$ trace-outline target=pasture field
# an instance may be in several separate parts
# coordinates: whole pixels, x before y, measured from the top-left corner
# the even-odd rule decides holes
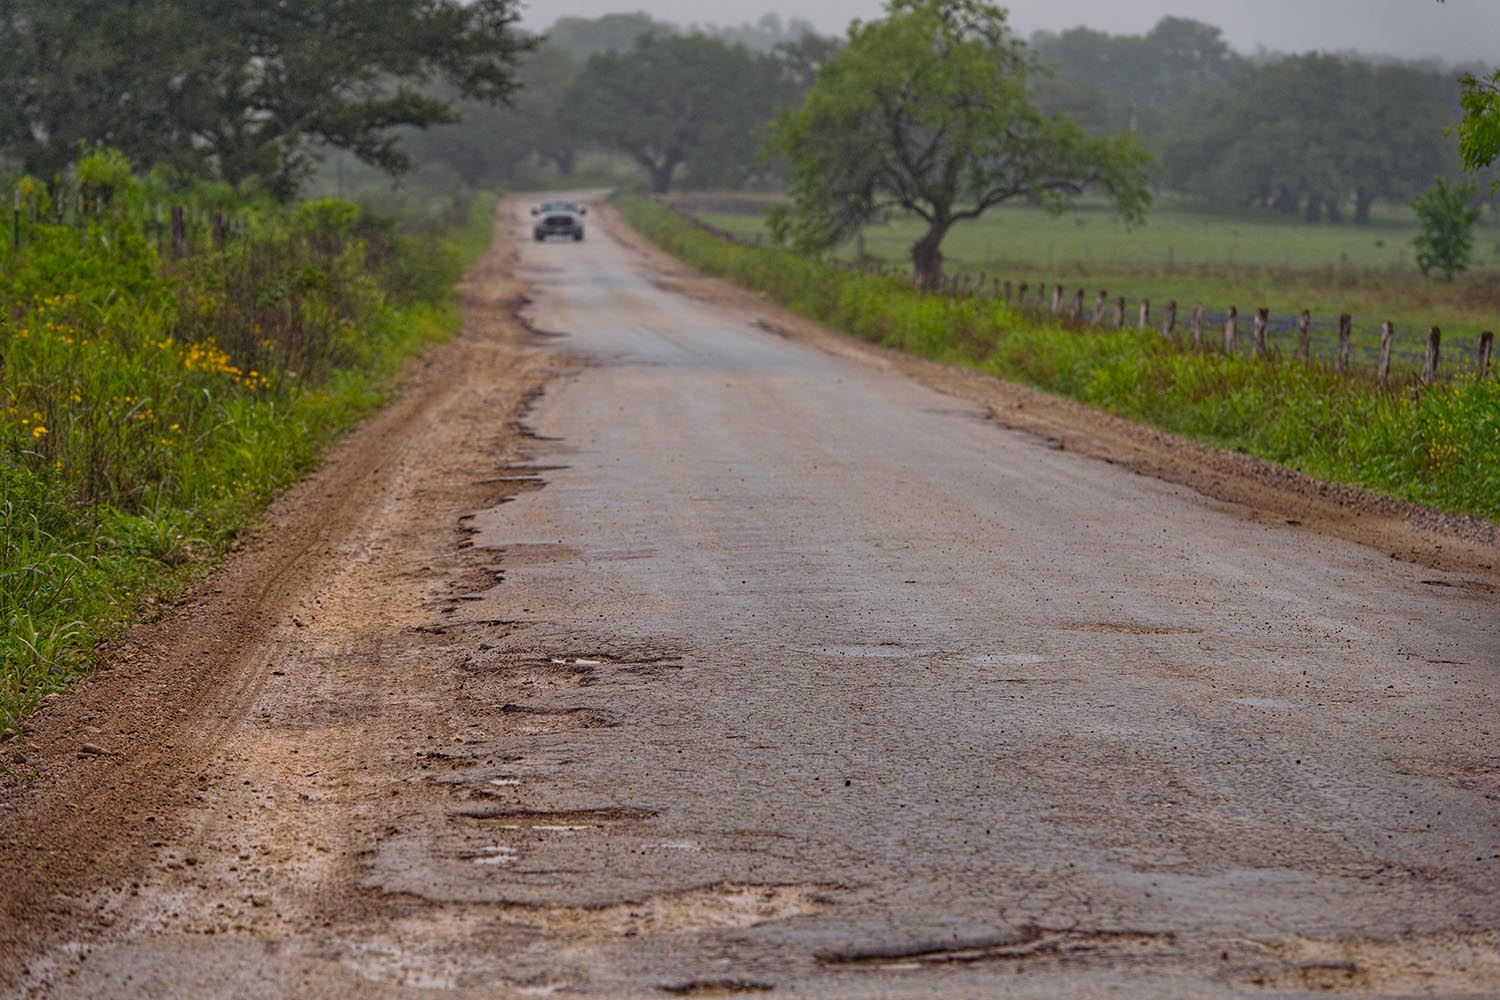
[[[1169,201],[1153,210],[1147,224],[1129,230],[1104,206],[1091,203],[1061,217],[1023,206],[1003,206],[981,219],[955,227],[944,244],[948,271],[1036,285],[1063,283],[1069,297],[1083,287],[1090,308],[1099,290],[1129,299],[1132,317],[1141,298],[1150,299],[1155,311],[1174,298],[1184,315],[1197,303],[1217,322],[1234,305],[1243,318],[1260,306],[1273,310],[1273,344],[1285,351],[1296,342],[1292,318],[1306,308],[1315,316],[1315,350],[1325,357],[1333,355],[1338,314],[1348,311],[1353,317],[1356,358],[1373,363],[1383,321],[1397,325],[1396,367],[1420,367],[1425,335],[1433,324],[1443,329],[1445,357],[1456,364],[1472,363],[1478,332],[1500,328],[1500,227],[1487,212],[1476,237],[1474,269],[1450,284],[1426,278],[1415,267],[1412,243],[1418,227],[1408,211],[1378,211],[1370,226],[1312,224],[1271,215],[1219,213]],[[710,225],[745,237],[764,236],[768,229],[754,202],[684,196],[679,204]],[[909,268],[909,248],[920,234],[919,220],[898,217],[863,230],[865,257],[888,266]],[[851,242],[834,255],[852,260],[858,248]]]

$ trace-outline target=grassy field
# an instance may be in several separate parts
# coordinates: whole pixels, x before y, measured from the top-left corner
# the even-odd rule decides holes
[[[1315,315],[1315,350],[1327,358],[1335,352],[1338,314],[1349,311],[1354,316],[1356,357],[1373,364],[1383,321],[1397,324],[1397,367],[1420,368],[1425,335],[1433,324],[1443,328],[1446,358],[1460,365],[1471,364],[1478,332],[1500,328],[1500,229],[1487,214],[1476,241],[1475,270],[1449,285],[1425,278],[1416,270],[1412,241],[1418,228],[1408,212],[1378,212],[1370,227],[1316,225],[1277,216],[1223,214],[1168,202],[1154,210],[1147,224],[1130,231],[1100,204],[1057,217],[1029,207],[1003,207],[979,220],[957,226],[943,246],[950,272],[1051,286],[1062,282],[1069,298],[1083,287],[1090,310],[1099,290],[1130,300],[1132,317],[1141,298],[1150,299],[1156,309],[1176,299],[1184,313],[1199,303],[1216,322],[1234,305],[1242,317],[1263,306],[1275,313],[1272,341],[1286,352],[1296,343],[1294,317],[1306,308]],[[900,218],[863,230],[864,254],[888,266],[909,267],[909,248],[919,234],[918,221]],[[710,225],[744,236],[765,235],[764,220],[750,201],[728,205],[740,211],[713,211],[727,205],[708,197],[699,211],[690,196],[685,205]],[[843,246],[837,256],[853,258],[856,246]]]
[[[51,201],[46,187],[25,183],[19,246],[8,231],[0,242],[0,598],[0,730],[8,727],[87,668],[96,645],[158,599],[173,594],[229,547],[277,491],[303,474],[324,446],[377,403],[404,359],[457,330],[459,316],[450,291],[489,241],[493,198],[414,229],[397,229],[343,202],[311,202],[289,208],[226,201],[224,191],[164,192],[131,177],[123,160],[97,153],[78,172],[111,192],[109,203],[81,217]],[[198,225],[181,260],[157,251],[156,205],[161,196],[181,200],[201,224],[209,205],[229,212],[233,235],[218,244]]]
[[[1240,449],[1324,479],[1355,484],[1387,495],[1500,520],[1500,376],[1479,380],[1464,375],[1429,389],[1420,389],[1405,375],[1383,390],[1363,372],[1342,373],[1322,362],[1305,363],[1278,355],[1264,360],[1136,330],[1074,330],[992,301],[926,294],[900,278],[840,268],[775,248],[746,246],[715,237],[656,202],[625,196],[616,200],[625,217],[649,238],[699,269],[757,290],[807,316],[865,338],[949,364],[962,365],[1078,399],[1093,406],[1229,448]]]

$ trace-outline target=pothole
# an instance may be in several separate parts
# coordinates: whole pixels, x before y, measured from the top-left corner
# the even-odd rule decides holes
[[[457,813],[459,819],[483,824],[500,829],[572,832],[601,826],[644,821],[654,818],[657,814],[651,810],[611,807],[607,808],[555,811],[503,809],[479,809]]]
[[[1231,976],[1233,984],[1280,992],[1301,991],[1356,994],[1370,996],[1447,995],[1481,996],[1500,995],[1500,932],[1410,935],[1394,941],[1287,939],[1262,946],[1262,958],[1237,968]]]
[[[525,908],[514,913],[528,924],[537,924],[550,931],[588,935],[627,936],[723,929],[740,929],[815,913],[833,904],[822,894],[831,887],[816,885],[753,884],[725,883],[650,896],[639,900],[595,906]]]
[[[1174,942],[1173,935],[1128,931],[1059,930],[1028,926],[1016,937],[953,944],[864,949],[850,952],[817,955],[819,963],[827,966],[888,971],[912,971],[948,965],[992,962],[1055,961],[1106,954],[1113,957],[1130,957],[1155,955],[1169,948]]]

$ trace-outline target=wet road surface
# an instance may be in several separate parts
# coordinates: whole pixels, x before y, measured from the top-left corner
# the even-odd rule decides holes
[[[215,893],[172,870],[119,916],[134,932],[109,942],[58,994],[196,981],[204,995],[449,995],[1099,996],[1494,995],[1500,991],[1500,616],[1484,582],[1397,562],[1389,554],[1246,518],[1235,508],[995,426],[982,407],[763,329],[748,317],[668,291],[652,267],[595,223],[587,243],[522,244],[518,274],[531,287],[527,318],[567,367],[525,413],[525,437],[504,473],[515,494],[463,521],[493,578],[407,616],[398,657],[351,614],[318,656],[293,634],[284,655],[353,667],[272,699],[264,717],[306,735],[301,754],[339,753],[363,794],[314,814],[283,791],[279,839],[329,823],[343,832],[324,853],[260,873],[282,921],[202,939],[160,931]],[[224,797],[267,774],[258,734],[228,746]],[[210,797],[203,844],[254,840],[230,799]],[[345,714],[339,739],[283,719],[322,697]],[[374,707],[338,706],[345,686],[419,675]],[[310,918],[317,897],[352,900]]]

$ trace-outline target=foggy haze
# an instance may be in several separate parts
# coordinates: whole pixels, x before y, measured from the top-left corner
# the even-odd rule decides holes
[[[1189,17],[1221,27],[1233,47],[1250,54],[1260,47],[1285,52],[1357,50],[1413,58],[1439,57],[1451,62],[1478,60],[1500,66],[1500,3],[1495,0],[1449,0],[1443,6],[1431,0],[1134,0],[1010,0],[1013,22],[1023,36],[1040,29],[1057,30],[1083,25],[1113,33],[1143,33],[1168,14]],[[815,5],[789,0],[636,0],[530,0],[525,18],[526,27],[542,31],[560,16],[593,16],[642,9],[659,19],[680,23],[740,24],[767,13],[810,21],[825,33],[842,34],[850,19],[879,17],[884,5],[878,0],[827,0]]]

